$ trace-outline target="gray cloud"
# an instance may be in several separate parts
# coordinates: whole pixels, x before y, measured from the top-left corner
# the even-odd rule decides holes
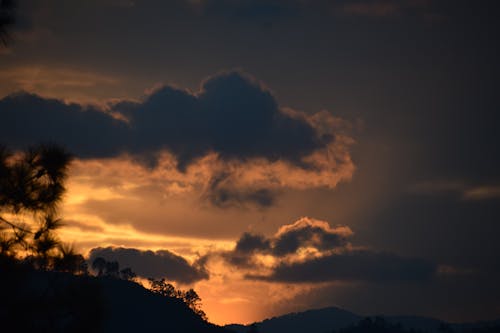
[[[268,238],[262,235],[247,233],[243,234],[232,251],[223,252],[221,255],[228,263],[237,267],[249,269],[246,278],[276,282],[299,283],[315,283],[341,280],[358,281],[388,282],[393,281],[420,281],[432,278],[437,271],[437,265],[429,261],[417,258],[402,257],[391,253],[385,253],[368,250],[354,250],[348,240],[353,232],[346,226],[330,227],[328,223],[310,218],[302,218],[292,224],[282,226],[274,236]],[[261,265],[257,259],[257,255],[266,255],[274,257],[276,263],[266,269],[266,273],[259,273]],[[299,253],[309,249],[317,254],[304,256]]]
[[[270,250],[271,244],[270,240],[265,238],[265,236],[261,235],[257,235],[246,232],[240,238],[237,243],[235,247],[235,251],[241,253],[250,253],[263,251],[266,252]]]
[[[129,123],[118,120],[95,107],[87,107],[77,104],[67,104],[57,99],[48,99],[25,93],[11,95],[0,100],[0,106],[2,121],[0,125],[1,141],[18,148],[39,141],[54,141],[66,144],[71,151],[81,156],[113,156],[125,151],[153,161],[156,153],[164,149],[171,151],[177,156],[180,169],[184,169],[193,160],[210,152],[216,152],[224,159],[244,159],[258,157],[273,161],[283,159],[299,164],[302,157],[334,140],[330,135],[321,135],[304,119],[282,112],[272,94],[249,76],[238,72],[228,72],[212,77],[204,82],[199,92],[193,93],[167,86],[156,91],[140,102],[120,102],[110,105],[111,111],[129,117]]]
[[[421,259],[401,257],[393,254],[385,253],[379,253],[368,251],[353,251],[340,254],[333,254],[296,263],[283,263],[276,266],[271,274],[266,276],[248,275],[247,278],[279,282],[293,282],[297,283],[316,282],[324,282],[340,280],[357,281],[389,282],[398,280],[407,281],[417,281],[426,280],[432,278],[436,272],[436,265]]]
[[[257,253],[269,253],[271,249],[271,241],[263,235],[259,235],[246,232],[238,239],[235,247],[233,251],[229,251],[222,253],[222,257],[229,263],[237,267],[250,267],[254,264],[253,261],[253,255]]]
[[[231,172],[226,171],[224,172],[219,172],[211,178],[206,192],[204,197],[207,199],[214,205],[221,208],[235,206],[243,205],[246,203],[254,204],[260,207],[268,207],[273,205],[276,198],[277,192],[266,188],[240,188],[233,183],[233,176]]]
[[[281,256],[295,252],[302,247],[313,247],[321,251],[331,250],[336,248],[343,247],[347,244],[347,237],[351,235],[350,229],[345,227],[337,228],[331,228],[325,224],[312,221],[309,223],[300,223],[300,221],[307,221],[305,220],[299,220],[299,222],[280,230],[273,241],[272,253],[277,256]]]
[[[121,267],[129,267],[139,276],[147,278],[151,277],[156,278],[162,277],[180,283],[189,284],[204,279],[208,279],[208,274],[204,267],[197,265],[192,265],[184,258],[166,250],[150,251],[144,251],[132,248],[112,247],[103,248],[99,247],[91,250],[89,256],[90,263],[97,257],[102,257],[109,261],[117,261]]]
[[[36,95],[25,93],[17,93],[6,97],[0,100],[0,116],[3,120],[0,124],[0,141],[14,148],[24,148],[35,143],[51,141],[65,145],[74,153],[84,157],[99,157],[115,155],[124,150],[126,143],[124,139],[129,130],[125,123],[116,119],[94,107],[87,107],[74,103],[68,104],[56,99],[47,99]]]
[[[348,243],[348,238],[353,232],[346,226],[331,227],[325,222],[305,217],[292,224],[283,226],[279,230],[276,234],[268,238],[262,235],[245,232],[238,240],[234,249],[223,253],[222,257],[230,263],[237,266],[244,267],[248,267],[254,264],[254,256],[257,254],[269,255],[280,258],[290,255],[294,255],[299,249],[312,248],[325,253],[334,250],[344,248]]]

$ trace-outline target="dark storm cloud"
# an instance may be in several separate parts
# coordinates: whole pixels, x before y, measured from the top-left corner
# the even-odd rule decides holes
[[[66,104],[61,101],[24,93],[7,96],[0,101],[0,110],[3,121],[0,125],[1,141],[15,147],[20,147],[40,141],[53,141],[66,144],[73,153],[86,157],[95,156],[113,156],[125,151],[150,158],[160,150],[166,149],[174,153],[178,159],[180,169],[184,168],[194,159],[210,152],[217,152],[222,159],[243,159],[261,157],[272,161],[282,159],[298,163],[302,157],[325,145],[333,139],[329,136],[319,137],[314,128],[303,119],[281,112],[273,96],[250,77],[237,72],[230,72],[211,77],[203,83],[200,91],[195,94],[183,90],[167,87],[157,90],[141,102],[121,102],[110,106],[112,110],[128,117],[129,123],[117,120],[95,108],[74,104]],[[241,195],[264,204],[270,203],[269,195],[257,192],[253,194]],[[221,202],[226,201],[220,193],[217,200]]]
[[[353,251],[340,254],[333,254],[300,262],[292,263],[282,263],[275,267],[270,275],[264,276],[248,275],[247,277],[251,279],[258,279],[277,282],[314,283],[343,280],[352,281],[368,281],[381,282],[404,281],[418,281],[430,279],[435,275],[437,267],[434,264],[421,259],[407,258],[401,257],[393,254],[383,253],[378,253],[367,251]]]
[[[117,261],[122,268],[129,267],[139,276],[146,278],[166,278],[181,283],[189,284],[204,279],[208,279],[208,274],[203,267],[189,264],[187,260],[167,250],[149,251],[144,251],[132,248],[117,248],[111,247],[103,248],[99,247],[91,250],[89,257],[91,263],[96,257],[101,257],[108,261]]]

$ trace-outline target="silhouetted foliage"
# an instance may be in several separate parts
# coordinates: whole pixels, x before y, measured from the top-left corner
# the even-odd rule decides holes
[[[70,246],[60,245],[59,248],[62,255],[54,260],[54,269],[58,271],[67,272],[75,274],[88,274],[88,267],[87,263],[85,259],[82,255],[75,252],[74,248]]]
[[[130,281],[135,279],[137,275],[129,268],[128,267],[121,270],[120,271],[120,277],[124,280],[128,280]]]
[[[97,276],[103,276],[105,271],[106,263],[105,259],[101,257],[96,257],[92,263],[92,269],[96,271],[97,271]]]
[[[106,311],[102,298],[100,287],[92,277],[85,275],[74,275],[69,273],[40,270],[35,269],[31,263],[25,260],[21,261],[15,258],[6,256],[0,256],[0,293],[2,297],[0,304],[0,316],[1,330],[7,332],[98,332]]]
[[[7,46],[11,39],[10,35],[9,30],[15,22],[15,13],[16,5],[14,0],[0,0],[0,45]]]
[[[194,289],[190,289],[186,291],[179,290],[175,288],[172,284],[166,282],[165,279],[159,279],[149,278],[150,288],[151,291],[162,296],[167,297],[176,298],[181,300],[198,315],[204,320],[207,320],[207,317],[205,313],[201,308],[201,299]]]
[[[55,145],[40,145],[14,155],[1,145],[0,148],[0,255],[16,257],[17,259],[24,257],[39,269],[55,268],[56,261],[68,263],[77,259],[73,251],[65,251],[54,232],[62,226],[62,221],[57,216],[57,208],[65,190],[64,184],[71,159],[70,154],[60,147]],[[33,224],[37,225],[33,231]],[[66,265],[65,270],[70,267]]]
[[[0,328],[9,332],[81,332],[98,331],[104,314],[103,304],[98,284],[89,277],[86,261],[81,254],[76,253],[73,247],[62,244],[54,232],[62,226],[61,219],[57,217],[57,208],[65,189],[64,185],[71,157],[64,149],[55,145],[40,145],[18,153],[12,153],[0,145],[0,294],[2,298],[0,305]]]
[[[171,284],[166,282],[164,278],[159,280],[153,278],[149,278],[150,286],[150,290],[159,295],[166,297],[180,298],[182,297],[182,293],[178,290]]]
[[[120,264],[116,261],[106,261],[103,257],[98,257],[93,260],[92,265],[92,269],[96,272],[97,276],[101,277],[120,278],[126,280],[132,280],[137,276],[129,267],[123,268],[125,269],[120,270]]]

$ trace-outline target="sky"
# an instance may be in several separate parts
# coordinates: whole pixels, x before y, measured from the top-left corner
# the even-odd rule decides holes
[[[182,288],[195,287],[210,320],[218,324],[251,322],[293,311],[335,306],[363,314],[407,314],[431,316],[450,321],[488,320],[500,317],[500,241],[499,80],[500,76],[498,7],[495,1],[452,0],[73,0],[19,0],[9,45],[0,48],[0,142],[15,150],[42,142],[57,142],[74,154],[61,213],[66,224],[59,235],[91,259],[100,256],[132,268],[140,277],[164,277]]]

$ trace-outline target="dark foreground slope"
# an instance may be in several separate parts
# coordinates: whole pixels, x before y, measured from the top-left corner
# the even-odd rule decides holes
[[[90,276],[77,276],[66,273],[38,271],[26,266],[0,263],[0,293],[1,297],[0,308],[0,332],[88,332],[123,333],[132,332],[227,333],[227,330],[204,321],[180,300],[155,294],[133,282],[110,278],[98,278]]]
[[[179,299],[165,297],[155,294],[135,283],[127,281],[112,279],[101,279],[100,284],[105,306],[108,311],[107,317],[103,324],[103,332],[181,332],[222,333],[227,332],[227,330],[204,321]]]

